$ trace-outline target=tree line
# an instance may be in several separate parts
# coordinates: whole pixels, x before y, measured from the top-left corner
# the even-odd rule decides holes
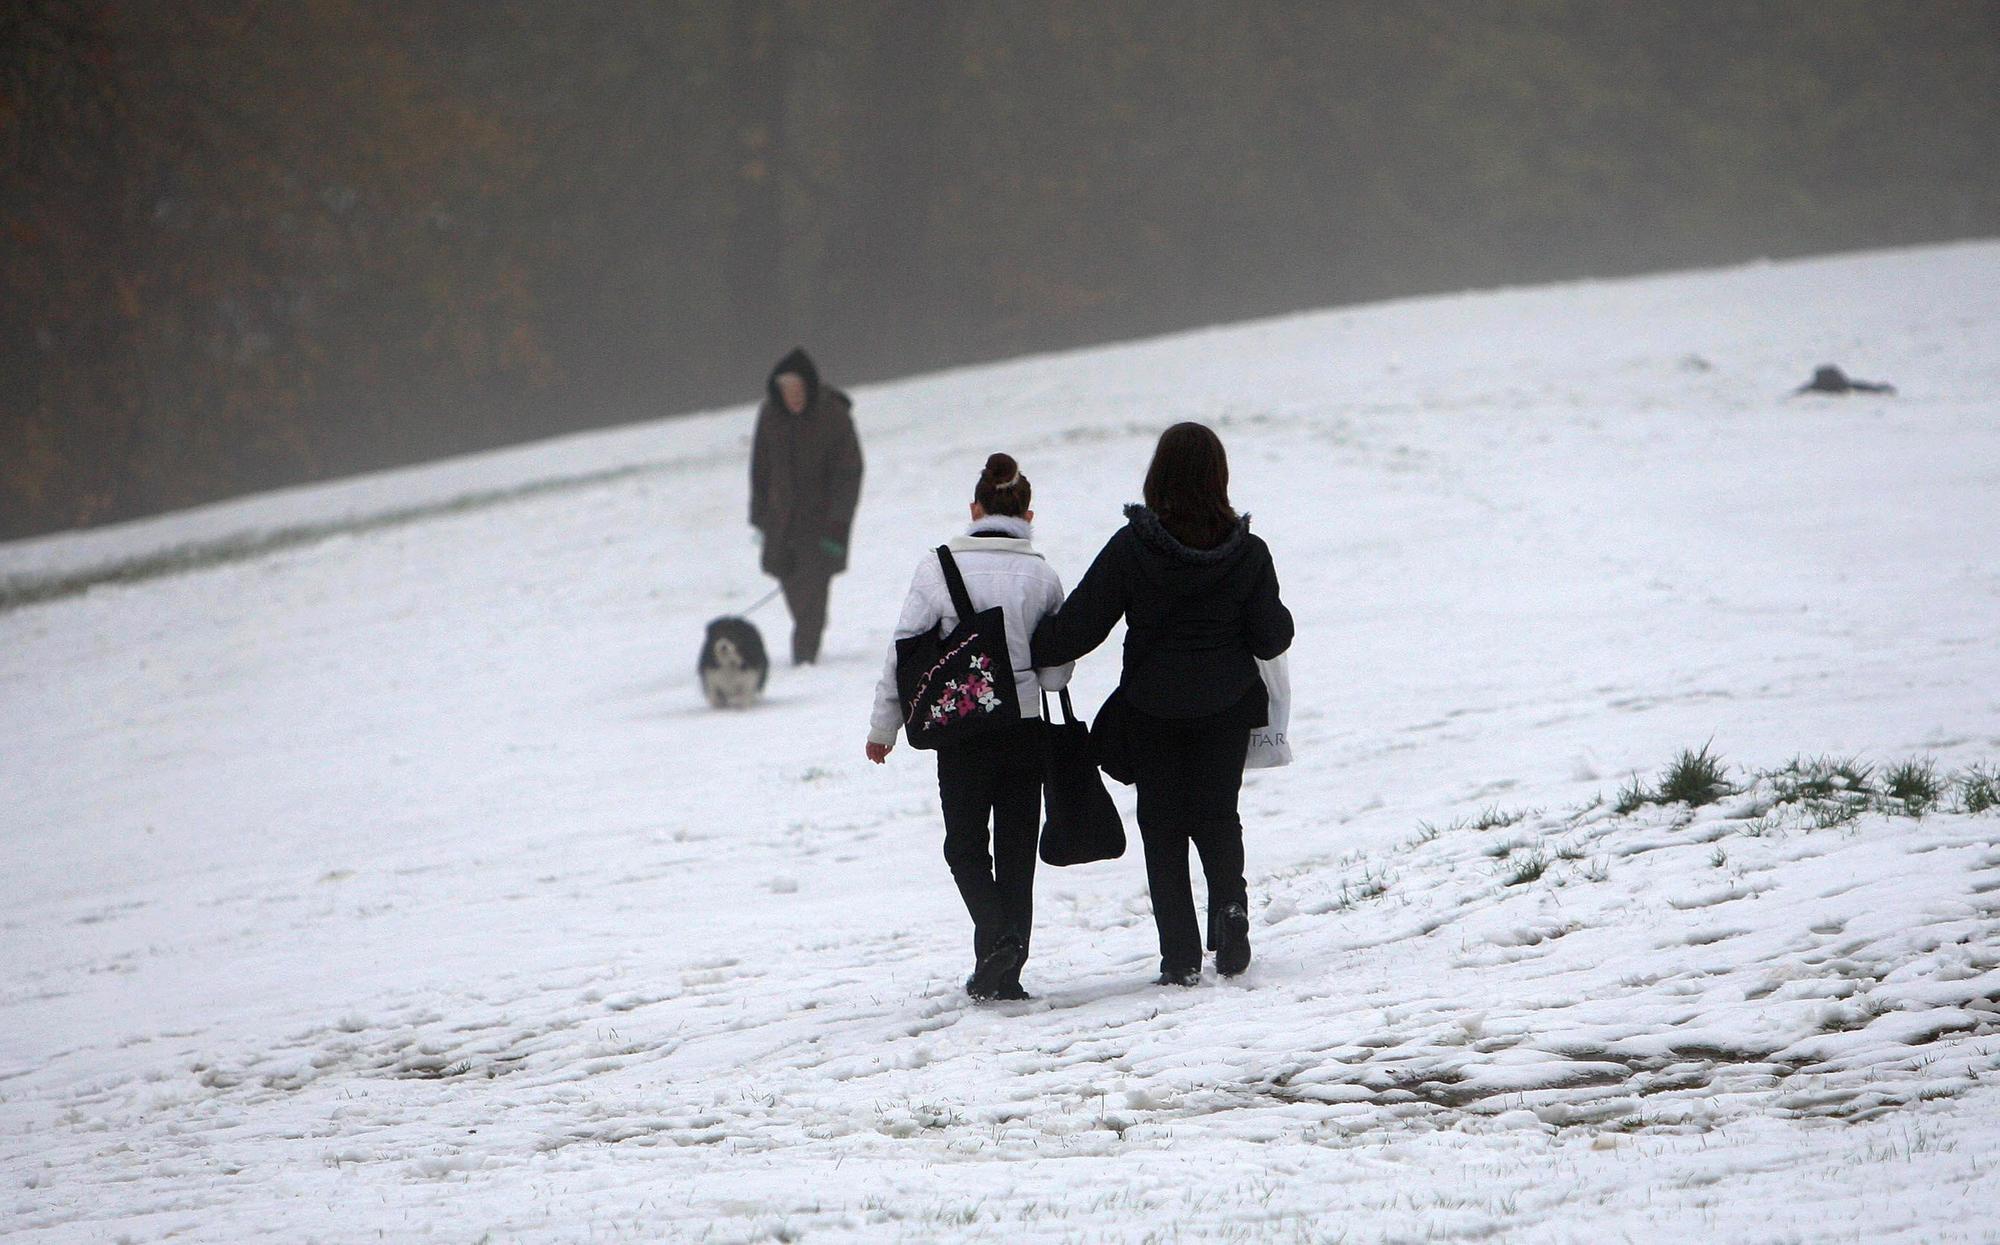
[[[0,0],[0,538],[124,519],[239,493],[757,396],[768,362],[803,341],[842,383],[1312,306],[1456,288],[1991,234],[2000,229],[2000,6],[1985,0],[1773,0],[1664,5],[1640,0],[1058,0],[551,4],[540,0],[222,0],[186,6],[89,0]]]

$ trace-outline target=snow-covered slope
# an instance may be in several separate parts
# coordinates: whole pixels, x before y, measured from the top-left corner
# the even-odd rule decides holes
[[[744,520],[745,408],[0,549],[0,577],[20,582],[288,528],[357,531],[0,613],[0,1229],[9,1239],[574,1239],[1991,1240],[2000,1181],[2000,817],[1949,791],[1931,812],[1754,775],[1804,753],[1934,762],[1943,774],[2000,762],[2000,243],[1351,308],[860,389],[870,475],[822,666],[775,673],[768,703],[743,715],[707,711],[691,676],[701,624],[763,594]],[[1241,981],[1162,991],[1139,859],[1041,874],[1032,1004],[971,1006],[961,993],[970,933],[943,865],[929,760],[900,749],[883,770],[861,759],[867,698],[897,601],[921,551],[951,531],[987,451],[1013,452],[1035,482],[1041,546],[1072,581],[1116,523],[1160,427],[1186,417],[1216,424],[1298,618],[1294,768],[1251,775],[1245,797],[1256,963]],[[1709,740],[1745,789],[1713,805],[1614,808],[1618,789]],[[1896,398],[1786,398],[1823,361],[1899,384]],[[1110,647],[1079,671],[1085,707],[1116,678]]]

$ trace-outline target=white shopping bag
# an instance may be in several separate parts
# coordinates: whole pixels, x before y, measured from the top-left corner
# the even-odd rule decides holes
[[[1251,729],[1249,750],[1245,764],[1245,768],[1275,768],[1291,764],[1293,756],[1288,734],[1291,699],[1287,655],[1283,654],[1269,661],[1259,659],[1257,664],[1267,689],[1269,702],[1268,725]]]

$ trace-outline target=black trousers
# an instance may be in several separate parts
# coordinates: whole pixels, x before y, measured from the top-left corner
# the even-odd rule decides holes
[[[1194,719],[1162,719],[1135,712],[1133,718],[1137,812],[1160,947],[1162,973],[1182,973],[1200,969],[1204,949],[1191,889],[1189,846],[1192,842],[1206,875],[1211,944],[1218,911],[1228,903],[1247,903],[1244,845],[1238,803],[1250,729],[1264,709],[1261,685],[1244,703],[1218,714]]]
[[[1004,934],[1011,933],[1021,940],[1025,953],[1031,934],[1033,888],[1039,836],[1044,739],[1040,720],[1023,720],[969,741],[937,750],[938,778],[945,832],[944,856],[974,924],[974,961],[988,953]]]
[[[832,570],[815,560],[805,560],[805,564],[794,568],[781,578],[780,582],[788,609],[793,618],[792,657],[794,663],[816,662],[827,618]]]

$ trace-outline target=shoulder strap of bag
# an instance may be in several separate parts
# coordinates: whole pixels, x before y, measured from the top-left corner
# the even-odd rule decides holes
[[[940,545],[936,550],[949,594],[960,623],[968,622],[975,613],[961,574],[948,546]]]

